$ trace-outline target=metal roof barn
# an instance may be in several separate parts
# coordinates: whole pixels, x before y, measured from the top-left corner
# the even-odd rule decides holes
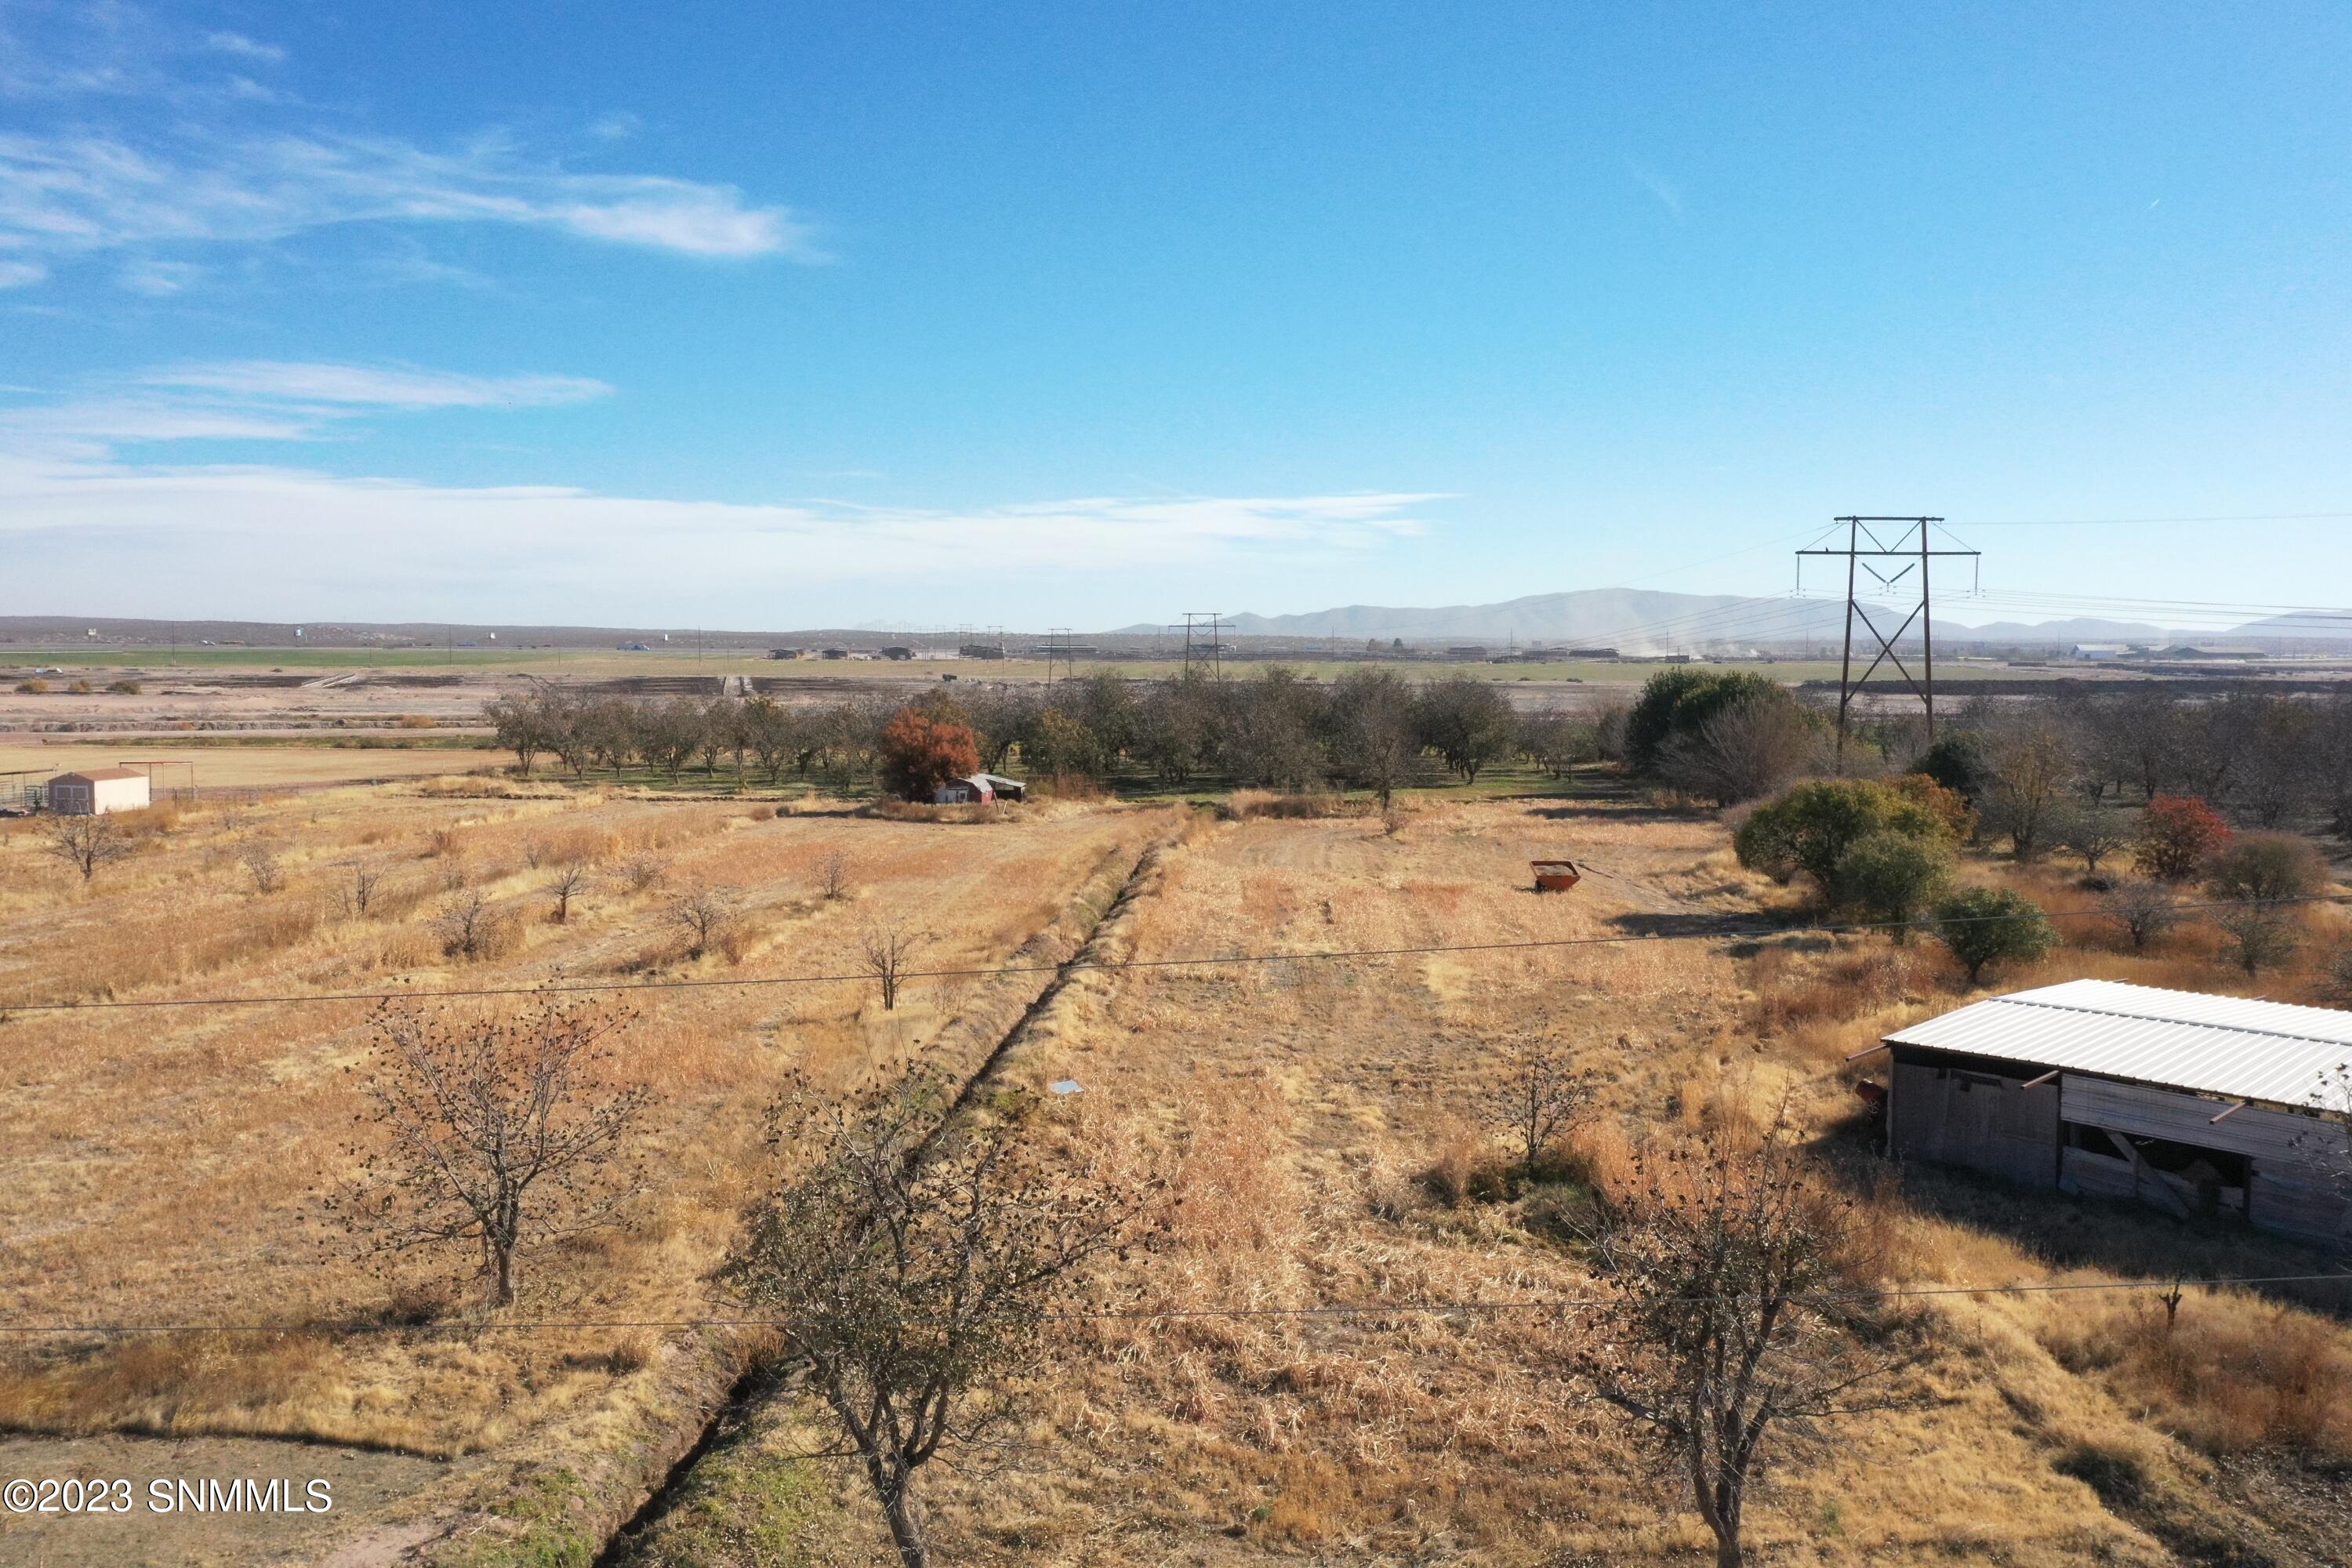
[[[2085,979],[1995,996],[1887,1035],[1887,1044],[1925,1047],[2296,1107],[2309,1107],[2326,1075],[2352,1058],[2352,1012]]]

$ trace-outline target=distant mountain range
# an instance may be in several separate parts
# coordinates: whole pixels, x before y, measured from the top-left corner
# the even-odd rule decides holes
[[[1304,614],[1266,616],[1241,612],[1226,619],[1233,634],[1361,641],[1539,643],[1616,647],[1630,652],[1723,643],[1776,643],[1842,637],[1844,621],[1843,600],[1742,597],[1612,588],[1537,595],[1496,604],[1418,607],[1352,605]],[[2352,643],[2352,617],[2300,615],[2274,617],[2223,630],[2168,628],[2153,624],[2077,617],[2033,623],[2004,620],[1973,626],[1938,616],[1933,628],[1939,642],[1992,644],[2130,643],[2296,638]],[[1146,626],[1122,629],[1144,635],[1162,629]]]

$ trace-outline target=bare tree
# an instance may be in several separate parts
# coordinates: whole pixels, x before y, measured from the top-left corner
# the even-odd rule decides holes
[[[1566,1051],[1552,1041],[1525,1040],[1518,1046],[1508,1077],[1491,1092],[1490,1108],[1494,1121],[1504,1130],[1518,1158],[1518,1169],[1531,1179],[1545,1151],[1583,1116],[1592,1101],[1592,1076],[1573,1067]]]
[[[827,851],[818,864],[817,870],[818,886],[824,899],[829,901],[837,900],[846,896],[849,879],[847,860],[838,849]]]
[[[727,893],[698,881],[688,884],[672,898],[665,911],[667,920],[682,932],[688,942],[688,958],[698,959],[720,941],[736,916],[733,902]]]
[[[1659,776],[1674,787],[1730,806],[1772,794],[1819,760],[1820,731],[1798,704],[1778,693],[1742,699],[1705,721],[1696,731],[1675,734],[1660,749]]]
[[[558,868],[548,885],[548,892],[556,900],[552,918],[555,923],[567,923],[571,906],[574,900],[584,895],[593,879],[593,872],[583,862],[576,859],[567,861]]]
[[[363,1189],[339,1200],[335,1206],[375,1250],[393,1251],[451,1243],[474,1245],[490,1306],[508,1307],[515,1300],[521,1254],[553,1239],[604,1226],[637,1183],[627,1145],[649,1095],[646,1088],[613,1082],[610,1040],[628,1022],[625,1016],[569,1007],[551,998],[509,1016],[387,1003],[370,1021],[374,1068],[365,1088],[372,1108],[362,1119],[383,1130],[383,1142],[354,1151],[364,1163]]]
[[[2183,918],[2168,889],[2153,881],[2132,879],[2121,883],[2101,900],[2105,918],[2130,938],[2134,950],[2143,950],[2181,921]]]
[[[903,980],[921,945],[930,939],[927,931],[909,931],[902,921],[869,922],[860,934],[859,963],[864,971],[877,981],[885,1011],[894,1009]]]
[[[651,855],[641,855],[633,858],[623,865],[621,870],[633,892],[644,893],[660,883],[668,875],[667,863]]]
[[[2274,968],[2291,956],[2298,944],[2297,931],[2284,914],[2266,904],[2250,904],[2219,910],[2213,921],[2227,938],[2223,954],[2252,978],[2266,968]]]
[[[52,816],[45,818],[43,830],[49,851],[72,865],[85,882],[91,880],[98,868],[131,854],[132,846],[113,818],[104,814]]]
[[[264,894],[275,893],[283,888],[285,879],[283,869],[275,849],[264,844],[254,844],[247,846],[240,856],[241,863],[249,875],[257,892]]]
[[[2328,1184],[2336,1187],[2347,1203],[2352,1205],[2352,1057],[2319,1072],[2318,1080],[2306,1098],[2312,1108],[2319,1113],[2310,1129],[2294,1139],[2296,1154]]]
[[[1034,1102],[1024,1097],[978,1118],[953,1114],[954,1084],[919,1068],[900,1081],[849,1103],[803,1083],[775,1110],[771,1139],[781,1150],[810,1152],[813,1162],[756,1206],[726,1274],[752,1310],[773,1321],[834,1418],[841,1455],[857,1459],[886,1517],[903,1568],[928,1568],[931,1550],[916,1479],[941,1448],[973,1444],[1018,1416],[1024,1377],[1046,1358],[1056,1317],[1086,1308],[1099,1286],[1085,1265],[1130,1235],[1151,1184],[1115,1182],[1055,1136]]]
[[[461,889],[447,894],[428,923],[441,941],[445,955],[469,960],[488,956],[495,942],[495,917],[486,898],[479,889]]]
[[[2103,858],[2120,854],[2131,845],[2134,837],[2122,816],[2091,802],[2061,807],[2051,814],[2048,835],[2049,841],[2083,857],[2087,874],[2096,875]]]
[[[382,874],[378,869],[363,867],[352,867],[350,882],[335,890],[339,911],[347,917],[355,916],[364,918],[371,911]]]
[[[1743,1510],[1773,1445],[1828,1419],[1902,1402],[1865,1396],[1864,1387],[1901,1363],[1858,1351],[1838,1297],[1861,1249],[1856,1204],[1806,1168],[1783,1119],[1777,1118],[1753,1150],[1719,1146],[1696,1159],[1650,1150],[1637,1155],[1636,1186],[1630,1202],[1596,1237],[1595,1258],[1621,1294],[1597,1345],[1579,1358],[1580,1373],[1601,1397],[1635,1417],[1687,1479],[1697,1510],[1716,1538],[1717,1568],[1741,1568]]]

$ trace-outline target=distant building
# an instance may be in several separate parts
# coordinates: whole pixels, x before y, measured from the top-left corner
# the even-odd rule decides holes
[[[1002,659],[1005,657],[1004,649],[996,644],[967,643],[961,646],[958,651],[961,657],[965,658],[992,660]]]
[[[885,659],[897,661],[912,659],[915,656],[913,649],[909,647],[895,645],[882,647],[879,651],[880,657]]]
[[[2304,1241],[2352,1249],[2352,1203],[2337,1183],[2352,1136],[2343,1105],[2321,1102],[2329,1076],[2352,1050],[2352,1015],[2332,1009],[2082,979],[1989,998],[1889,1034],[1888,1154],[1963,1167],[2002,1180],[2084,1195],[2136,1200],[2179,1215],[2228,1216]]]
[[[947,781],[935,788],[934,804],[989,804],[998,800],[1022,801],[1026,798],[1024,782],[988,773],[982,773]]]
[[[805,650],[795,647],[772,647],[767,652],[767,658],[772,660],[793,660],[803,657]]]
[[[1571,647],[1565,650],[1564,657],[1570,660],[1591,661],[1613,661],[1619,658],[1619,651],[1615,647]]]
[[[1447,657],[1456,658],[1483,658],[1488,656],[1489,649],[1482,645],[1457,645],[1447,647],[1444,651]]]
[[[822,650],[820,657],[824,659],[830,660],[845,659],[850,657],[848,650],[836,647],[829,647]]]
[[[2077,643],[2069,648],[2069,657],[2077,660],[2095,661],[2112,659],[2129,652],[2127,646],[2120,643]]]
[[[50,780],[44,793],[48,810],[60,815],[97,815],[144,808],[151,804],[149,775],[132,769],[116,767],[62,773]]]

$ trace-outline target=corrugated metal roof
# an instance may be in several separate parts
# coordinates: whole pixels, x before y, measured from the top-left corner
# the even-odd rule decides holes
[[[2352,1012],[2150,987],[2101,980],[2078,980],[1987,999],[1887,1035],[1886,1041],[2294,1106],[2309,1106],[2325,1076],[2352,1058]]]

